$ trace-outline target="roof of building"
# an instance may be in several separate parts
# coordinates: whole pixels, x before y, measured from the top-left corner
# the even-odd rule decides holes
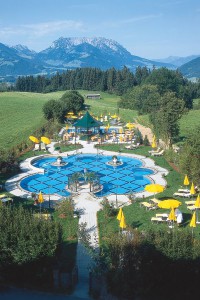
[[[101,123],[99,122],[89,114],[89,112],[87,111],[84,116],[75,123],[74,124],[75,127],[85,128],[89,129],[88,128],[96,127],[100,127]]]

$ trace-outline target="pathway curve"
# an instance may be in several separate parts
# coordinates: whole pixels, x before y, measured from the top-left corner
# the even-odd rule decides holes
[[[151,129],[152,128],[146,127],[138,123],[136,123],[135,127],[138,128],[141,133],[144,139],[145,135],[147,135],[149,142],[152,143],[153,141],[153,133]]]

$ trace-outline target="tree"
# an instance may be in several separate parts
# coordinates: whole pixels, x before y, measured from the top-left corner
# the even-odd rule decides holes
[[[77,113],[80,111],[84,108],[84,99],[82,95],[76,91],[71,91],[63,94],[63,96],[59,99],[62,101],[63,105],[63,109],[65,114],[70,111],[74,111],[72,112]]]
[[[149,113],[158,109],[159,102],[160,96],[157,87],[153,85],[143,85],[141,86],[137,86],[131,89],[123,96],[121,101],[120,102],[120,106],[126,108],[137,110],[138,110],[140,114],[145,113]]]
[[[179,133],[179,125],[178,121],[181,117],[183,114],[185,110],[184,111],[185,104],[183,100],[179,99],[175,96],[175,93],[170,92],[166,92],[160,99],[160,102],[158,108],[158,110],[150,114],[150,118],[152,123],[153,123],[156,133],[163,139],[167,146],[171,147],[173,141],[178,137]]]
[[[191,132],[188,137],[184,145],[180,154],[180,167],[182,172],[186,174],[188,174],[189,178],[197,185],[200,186],[200,126],[196,128],[196,130]]]
[[[62,120],[64,116],[64,112],[63,103],[61,101],[57,101],[52,99],[53,100],[50,100],[44,104],[43,109],[44,117],[48,120],[55,120],[62,121]]]

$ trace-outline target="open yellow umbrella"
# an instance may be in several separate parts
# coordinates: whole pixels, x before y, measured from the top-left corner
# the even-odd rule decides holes
[[[129,122],[125,125],[129,130],[130,130],[134,128],[135,126],[133,123]]]
[[[184,179],[184,183],[182,183],[186,186],[189,185],[189,180],[187,175],[185,175]]]
[[[115,114],[110,117],[115,119],[119,117]]]
[[[124,215],[122,213],[122,215],[119,226],[121,226],[119,227],[123,229],[122,230],[126,228],[127,225],[126,224]]]
[[[74,112],[68,112],[68,115],[74,115]]]
[[[41,136],[41,141],[45,144],[47,145],[51,143],[51,140],[48,138],[44,136],[42,138]]]
[[[150,184],[145,186],[145,190],[149,192],[154,193],[154,199],[155,197],[155,193],[159,193],[164,191],[164,186],[163,186],[159,184]]]
[[[39,141],[36,137],[32,136],[29,136],[29,139],[35,143],[38,143],[39,145]]]
[[[190,188],[190,193],[191,195],[195,195],[196,194],[193,182],[192,181],[191,190]]]
[[[158,207],[161,208],[166,209],[170,209],[179,207],[182,203],[180,201],[173,199],[166,199],[168,200],[164,200],[158,203]]]
[[[117,220],[121,221],[121,220],[123,213],[122,208],[120,208],[117,216]]]

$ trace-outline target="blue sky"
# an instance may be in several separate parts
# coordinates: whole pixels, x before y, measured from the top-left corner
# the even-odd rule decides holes
[[[200,36],[199,32],[200,24],[200,0],[5,0],[1,0],[0,13],[0,42],[10,46],[18,44],[23,44],[36,51],[42,50],[50,46],[52,42],[60,37],[104,37],[115,40],[133,54],[147,58],[164,58],[170,56],[186,56],[194,54],[200,54]]]

